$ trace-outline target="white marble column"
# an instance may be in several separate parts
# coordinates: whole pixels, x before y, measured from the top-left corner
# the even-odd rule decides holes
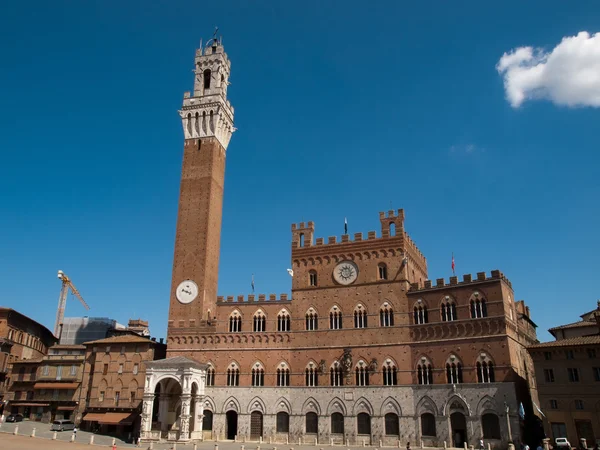
[[[179,441],[188,441],[190,437],[189,427],[190,421],[190,416],[191,394],[181,394],[181,404],[180,427]]]
[[[203,435],[202,433],[203,421],[203,416],[204,396],[196,395],[193,398],[194,403],[194,407],[193,428],[192,439],[202,439]]]
[[[141,437],[145,439],[151,437],[152,417],[153,406],[154,400],[154,393],[145,393],[143,397],[142,415],[141,424]]]

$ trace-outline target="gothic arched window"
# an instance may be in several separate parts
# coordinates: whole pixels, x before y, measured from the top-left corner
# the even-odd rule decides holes
[[[488,355],[483,352],[480,356],[480,360],[476,362],[477,375],[478,383],[491,383],[495,381],[494,365]]]
[[[258,362],[253,365],[251,372],[252,376],[252,386],[258,387],[263,386],[264,386],[264,376],[265,374],[264,367]]]
[[[235,310],[231,314],[229,318],[229,332],[241,332],[242,328],[242,319],[241,315],[239,311]]]
[[[360,304],[355,308],[354,313],[354,328],[366,328],[367,326],[367,313],[363,305],[361,304]]]
[[[369,386],[369,372],[367,364],[362,360],[357,363],[355,370],[355,381],[357,386]]]
[[[330,329],[334,330],[341,329],[342,329],[342,313],[340,309],[336,306],[333,306],[331,310],[330,311]]]
[[[305,385],[309,387],[313,387],[318,386],[318,377],[319,373],[317,364],[311,361],[306,367],[305,372]]]
[[[394,325],[394,316],[392,307],[387,302],[382,305],[382,306],[380,310],[380,326],[385,327],[389,327]]]
[[[428,323],[428,314],[427,307],[420,299],[414,306],[413,314],[414,324],[424,324]]]
[[[447,382],[450,384],[458,384],[462,383],[462,365],[458,359],[453,355],[451,355],[446,364],[446,370]]]
[[[342,386],[343,384],[343,373],[342,368],[339,362],[335,361],[330,368],[330,385],[333,386]]]
[[[227,372],[227,386],[239,386],[239,380],[240,372],[239,368],[236,363],[231,363],[228,368],[226,374]]]
[[[426,357],[422,357],[417,367],[417,377],[419,385],[426,385],[433,384],[433,371],[432,366],[430,362]]]
[[[277,319],[277,330],[281,332],[290,331],[291,327],[291,320],[289,312],[285,309],[282,309],[279,313]]]
[[[471,318],[482,318],[487,317],[487,307],[485,298],[482,297],[479,292],[475,292],[471,297],[470,302],[470,306]]]
[[[259,310],[254,314],[253,319],[253,331],[256,332],[264,332],[266,329],[266,317],[263,311]]]
[[[452,321],[457,320],[457,316],[456,307],[454,300],[450,297],[446,296],[444,300],[442,301],[441,306],[441,315],[442,321]]]
[[[278,367],[276,371],[277,379],[277,386],[289,386],[290,384],[290,373],[289,366],[284,362],[282,362]]]
[[[391,359],[387,359],[384,363],[382,368],[383,380],[383,385],[388,386],[393,386],[397,385],[397,367]]]
[[[305,316],[306,322],[306,330],[309,331],[313,331],[318,329],[318,317],[317,313],[315,309],[311,307],[307,312]]]

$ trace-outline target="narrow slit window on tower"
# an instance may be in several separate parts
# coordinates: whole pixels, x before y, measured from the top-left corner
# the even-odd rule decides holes
[[[396,234],[395,222],[391,222],[389,228],[389,236],[395,236]]]
[[[206,69],[203,73],[204,89],[210,89],[211,79],[211,73],[210,69]]]
[[[312,286],[317,286],[317,272],[313,270],[312,269],[309,273],[309,285]]]
[[[301,233],[299,235],[299,246],[302,247],[304,246],[304,235],[305,234]]]
[[[388,276],[387,275],[387,268],[386,264],[382,263],[381,262],[378,266],[378,271],[379,279],[382,280],[387,280]]]

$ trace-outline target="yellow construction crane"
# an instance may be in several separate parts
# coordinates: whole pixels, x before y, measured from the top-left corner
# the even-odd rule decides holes
[[[69,289],[77,297],[84,307],[88,310],[90,309],[89,305],[85,302],[81,295],[67,275],[62,270],[58,270],[58,279],[62,280],[62,285],[59,298],[56,320],[54,331],[54,335],[59,339],[62,332],[67,296]]]

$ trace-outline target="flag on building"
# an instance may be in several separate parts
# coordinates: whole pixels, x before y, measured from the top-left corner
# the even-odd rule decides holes
[[[348,234],[347,218],[345,218],[344,221],[344,234]]]
[[[292,277],[294,276],[294,272],[293,270],[288,268],[287,270],[288,274]]]
[[[524,408],[522,402],[519,404],[519,408],[518,413],[521,420],[524,420],[525,417],[525,413]]]
[[[255,290],[254,278],[254,274],[252,274],[251,286],[252,292],[253,294]]]
[[[455,262],[453,252],[452,253],[451,267],[452,269],[453,275],[455,275]]]

